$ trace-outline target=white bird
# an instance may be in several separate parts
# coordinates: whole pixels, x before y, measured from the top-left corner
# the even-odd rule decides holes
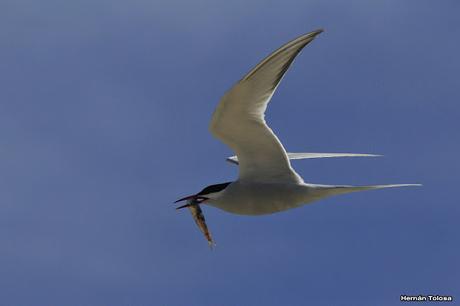
[[[402,184],[359,186],[339,185],[323,185],[307,183],[295,172],[290,163],[290,159],[354,156],[377,156],[370,154],[336,153],[287,153],[280,141],[267,124],[264,118],[267,105],[287,70],[301,50],[323,31],[320,29],[301,36],[287,43],[260,62],[223,96],[212,117],[210,128],[212,134],[230,147],[237,155],[226,159],[239,165],[239,176],[236,181],[208,186],[196,194],[182,198],[176,202],[188,200],[188,204],[177,208],[189,207],[189,203],[198,204],[207,204],[231,213],[243,215],[257,215],[270,214],[301,206],[326,197],[359,191],[396,187],[411,186],[421,186],[417,184]]]

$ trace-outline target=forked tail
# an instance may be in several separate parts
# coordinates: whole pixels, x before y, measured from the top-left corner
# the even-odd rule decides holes
[[[318,192],[324,196],[336,195],[354,192],[369,190],[400,187],[423,186],[420,184],[389,184],[387,185],[375,185],[361,186],[339,185],[314,185]]]

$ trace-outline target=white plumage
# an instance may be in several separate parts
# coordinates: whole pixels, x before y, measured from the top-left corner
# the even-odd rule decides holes
[[[205,203],[235,214],[254,215],[269,214],[293,208],[329,196],[365,190],[407,186],[418,186],[418,184],[401,184],[362,186],[332,185],[322,185],[305,183],[292,167],[289,159],[366,156],[379,156],[371,154],[343,153],[287,153],[280,141],[267,124],[264,118],[267,105],[284,75],[300,51],[323,31],[317,30],[301,36],[282,46],[267,57],[242,78],[239,82],[224,95],[214,113],[210,125],[210,132],[217,138],[229,146],[237,154],[226,160],[239,165],[239,176],[237,181],[233,182],[208,186],[199,193],[182,199],[192,199],[197,203]]]

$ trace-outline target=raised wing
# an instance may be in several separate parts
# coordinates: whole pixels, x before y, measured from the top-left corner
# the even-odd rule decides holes
[[[305,159],[324,158],[350,157],[378,157],[383,155],[370,154],[356,153],[287,153],[289,160]],[[225,159],[229,162],[237,165],[239,164],[238,157],[236,156],[232,156]]]
[[[240,164],[239,175],[240,180],[259,180],[268,181],[273,180],[302,181],[301,177],[292,169],[285,150],[277,137],[267,125],[264,118],[267,105],[281,80],[299,52],[319,34],[323,31],[317,30],[301,36],[283,46],[271,54],[256,66],[228,92],[222,98],[213,115],[210,126],[210,130],[212,134],[233,149],[237,156]]]

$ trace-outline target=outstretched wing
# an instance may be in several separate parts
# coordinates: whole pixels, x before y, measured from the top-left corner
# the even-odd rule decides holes
[[[289,159],[290,160],[307,159],[326,158],[349,157],[379,157],[383,155],[370,154],[358,153],[289,153],[288,151],[287,155]],[[225,159],[229,162],[237,165],[239,164],[238,157],[236,156],[232,156]]]
[[[239,171],[239,178],[243,180],[270,180],[301,181],[300,177],[292,168],[285,150],[278,138],[267,125],[264,118],[267,105],[285,73],[301,50],[317,36],[323,30],[317,30],[301,36],[286,44],[271,54],[256,66],[228,92],[222,98],[213,115],[210,126],[210,130],[212,134],[233,149],[237,156],[240,164]]]

